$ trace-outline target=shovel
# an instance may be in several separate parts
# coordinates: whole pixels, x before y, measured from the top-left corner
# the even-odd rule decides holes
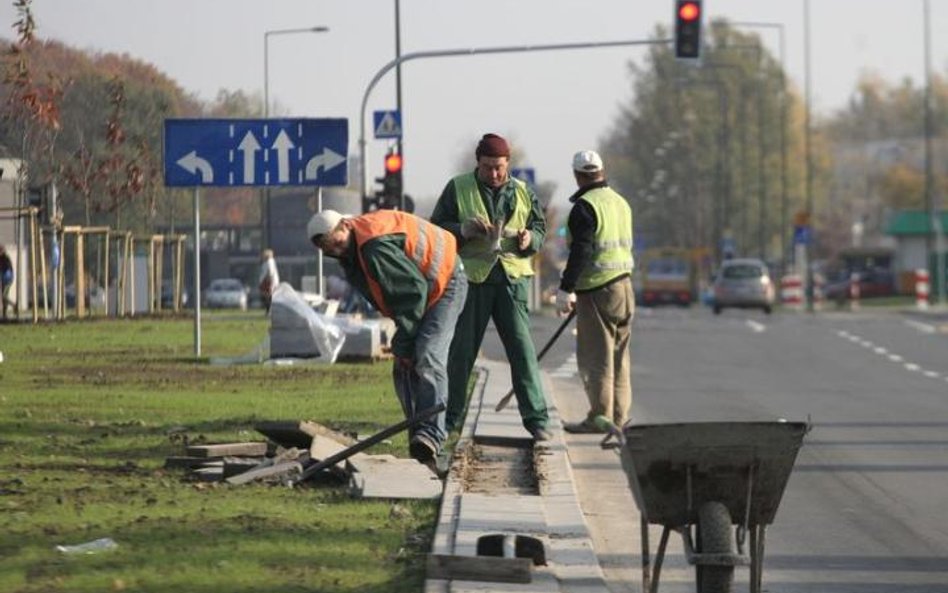
[[[542,360],[545,355],[576,315],[576,310],[574,307],[570,312],[566,318],[540,352],[537,358],[538,362]],[[512,387],[509,392],[503,397],[495,407],[495,411],[498,412],[505,408],[515,393],[514,389]]]

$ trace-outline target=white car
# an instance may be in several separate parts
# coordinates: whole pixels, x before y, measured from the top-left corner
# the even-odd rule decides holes
[[[205,292],[205,305],[209,308],[238,308],[241,310],[247,310],[248,304],[248,289],[240,280],[232,278],[216,279],[212,281]]]

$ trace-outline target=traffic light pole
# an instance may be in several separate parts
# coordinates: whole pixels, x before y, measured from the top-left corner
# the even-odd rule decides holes
[[[490,48],[478,48],[414,52],[400,56],[383,66],[375,75],[368,84],[363,97],[360,114],[360,159],[362,170],[360,191],[364,204],[368,197],[369,177],[369,167],[367,162],[366,123],[366,112],[369,96],[374,88],[387,72],[410,60],[429,58],[450,57],[507,53],[602,48],[647,45],[670,44],[673,39],[655,39],[653,40],[637,40],[559,44],[518,46],[506,46]]]

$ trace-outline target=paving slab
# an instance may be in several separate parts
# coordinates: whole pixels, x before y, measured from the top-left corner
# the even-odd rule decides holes
[[[448,555],[477,555],[477,543],[482,537],[499,534],[534,538],[542,543],[546,565],[534,566],[531,583],[489,583],[457,580],[427,579],[425,593],[516,593],[537,591],[571,593],[606,592],[606,586],[575,490],[559,414],[550,395],[552,391],[547,377],[543,376],[551,417],[550,428],[553,438],[549,442],[535,443],[522,425],[515,403],[498,412],[493,409],[510,388],[509,365],[479,358],[477,366],[477,380],[456,452],[455,461],[447,477],[432,553]],[[469,492],[460,474],[457,458],[469,447],[485,443],[518,447],[532,447],[539,492],[535,494]]]

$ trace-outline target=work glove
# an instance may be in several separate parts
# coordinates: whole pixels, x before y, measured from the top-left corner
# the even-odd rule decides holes
[[[555,307],[558,313],[565,315],[570,313],[574,309],[576,298],[575,293],[563,291],[561,289],[557,291]]]
[[[478,217],[472,217],[463,221],[461,227],[461,234],[463,238],[470,239],[478,237],[487,237],[492,227],[485,219]]]

